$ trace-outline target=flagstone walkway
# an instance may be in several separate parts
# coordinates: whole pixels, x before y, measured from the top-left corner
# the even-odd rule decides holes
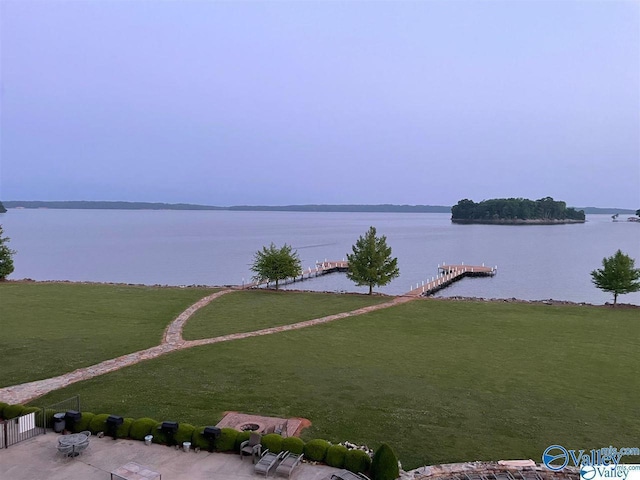
[[[248,332],[231,334],[210,338],[187,341],[183,339],[182,332],[185,324],[196,311],[204,307],[216,299],[235,290],[231,289],[226,289],[203,298],[189,307],[171,322],[165,331],[160,345],[104,361],[91,366],[80,368],[72,372],[51,378],[0,388],[0,401],[10,404],[25,404],[52,391],[69,386],[74,383],[92,378],[172,352],[197,346],[206,345],[277,333],[305,328],[398,305],[413,300],[418,297],[394,297],[390,301],[349,311],[292,324],[274,327]]]

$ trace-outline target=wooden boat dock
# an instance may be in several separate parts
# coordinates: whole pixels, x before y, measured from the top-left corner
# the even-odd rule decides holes
[[[331,273],[340,272],[346,272],[348,269],[348,262],[345,260],[333,261],[329,261],[325,259],[325,261],[317,262],[315,268],[309,267],[303,271],[301,275],[294,278],[289,278],[279,281],[279,285],[286,285],[306,280]],[[256,288],[264,286],[268,288],[271,284],[275,285],[275,281],[264,281],[262,282],[255,282],[247,284],[243,284],[243,288]]]
[[[497,272],[497,266],[493,267],[488,267],[484,265],[479,266],[471,265],[465,265],[464,263],[457,265],[438,265],[438,275],[420,284],[417,284],[415,288],[411,287],[410,291],[403,296],[429,296],[459,280],[467,276],[478,277],[494,276]]]

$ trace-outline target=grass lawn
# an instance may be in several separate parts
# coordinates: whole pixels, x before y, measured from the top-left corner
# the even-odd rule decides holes
[[[107,285],[52,283],[24,283],[0,282],[0,289],[0,349],[2,360],[0,387],[51,377],[105,360],[159,344],[165,327],[182,311],[201,298],[215,291],[211,289],[189,288],[161,288]]]
[[[65,388],[33,403],[43,405],[80,393],[84,410],[136,417],[149,416],[160,421],[169,419],[203,425],[215,424],[226,410],[277,416],[308,417],[314,424],[302,437],[363,442],[374,448],[385,441],[394,448],[406,468],[444,462],[530,458],[539,462],[543,450],[554,442],[576,450],[609,446],[636,446],[640,433],[638,414],[640,352],[637,347],[640,330],[638,310],[613,310],[609,308],[427,300],[414,302],[310,328],[185,350]]]
[[[200,310],[190,319],[183,331],[183,337],[187,340],[214,337],[232,333],[252,331],[275,326],[290,324],[352,310],[371,305],[391,301],[393,297],[357,295],[342,295],[307,292],[303,293],[279,291],[252,290],[235,292],[224,296]]]

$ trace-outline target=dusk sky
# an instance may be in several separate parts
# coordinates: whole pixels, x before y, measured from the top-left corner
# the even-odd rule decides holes
[[[640,1],[255,1],[64,1],[0,0],[1,81],[0,200],[111,200],[196,203],[225,206],[242,204],[377,203],[453,205],[461,198],[527,197],[533,199],[550,196],[576,206],[640,208]]]

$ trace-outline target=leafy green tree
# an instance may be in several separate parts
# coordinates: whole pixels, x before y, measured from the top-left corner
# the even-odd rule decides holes
[[[8,211],[7,210],[2,203],[1,201],[0,204],[0,213],[4,213]]]
[[[275,281],[277,291],[279,282],[284,279],[298,276],[302,274],[301,264],[297,252],[293,251],[291,246],[285,243],[283,247],[277,248],[272,242],[269,248],[264,247],[254,255],[254,259],[251,270],[257,274],[252,277],[258,282],[262,282],[266,280],[268,282]]]
[[[347,273],[347,277],[359,286],[365,285],[369,286],[369,295],[372,295],[373,285],[382,286],[388,284],[391,280],[399,276],[399,270],[397,266],[397,258],[391,258],[391,248],[386,245],[386,236],[377,237],[375,228],[371,226],[364,236],[360,236],[356,242],[352,247],[353,253],[347,255],[349,266]]]
[[[618,295],[640,291],[640,270],[634,267],[634,259],[633,259],[619,250],[611,257],[604,258],[602,262],[604,268],[591,271],[592,281],[596,287],[606,292],[610,292],[614,294],[614,306],[616,305]]]
[[[5,280],[7,276],[11,274],[14,270],[13,260],[13,256],[16,252],[8,247],[7,244],[11,238],[6,237],[2,237],[3,233],[2,227],[0,224],[0,281]]]
[[[639,209],[637,210],[636,210],[635,214],[637,215],[635,216],[640,216],[640,209]]]

